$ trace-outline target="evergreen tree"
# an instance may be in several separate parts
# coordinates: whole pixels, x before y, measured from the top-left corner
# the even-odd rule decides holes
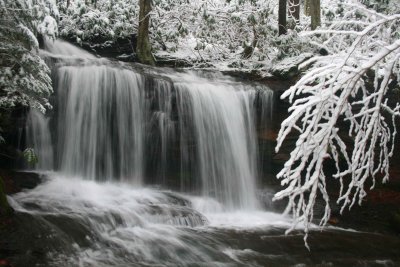
[[[50,0],[29,1],[23,0],[0,0],[0,112],[0,118],[4,118],[7,113],[14,108],[18,106],[27,106],[38,109],[42,112],[51,107],[48,100],[49,96],[53,91],[50,76],[50,70],[38,54],[39,46],[36,35],[40,34],[54,37],[57,33],[57,24],[53,18],[58,16],[58,12],[54,2]],[[0,176],[0,216],[6,216],[10,214],[12,210],[8,204],[4,188],[4,184]],[[3,138],[0,135],[0,142],[4,142]]]
[[[1,55],[0,62],[0,109],[6,109],[12,108],[18,105],[29,106],[36,108],[43,112],[50,107],[48,98],[52,92],[52,88],[49,69],[44,62],[38,55],[39,44],[35,34],[40,34],[54,36],[57,34],[57,25],[54,18],[49,15],[58,16],[57,9],[52,5],[51,1],[38,1],[33,4],[29,1],[20,0],[16,1],[12,0],[0,1],[0,14],[1,18],[0,31],[0,51]]]

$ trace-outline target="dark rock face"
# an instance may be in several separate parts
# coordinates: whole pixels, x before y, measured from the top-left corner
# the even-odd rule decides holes
[[[53,260],[51,257],[52,253],[70,252],[74,249],[71,244],[70,238],[60,231],[58,231],[46,220],[38,216],[34,216],[27,213],[16,213],[13,217],[7,220],[5,224],[0,227],[0,266],[12,266],[16,267],[35,266],[71,266],[66,263],[58,265],[52,265],[48,263]]]
[[[14,194],[26,189],[32,189],[34,188],[42,182],[44,178],[40,175],[36,173],[30,172],[20,172],[9,170],[2,170],[4,169],[0,170],[0,177],[2,177],[4,182],[4,190],[6,194]]]
[[[390,163],[390,179],[388,183],[383,184],[378,176],[375,189],[369,190],[370,183],[365,186],[368,188],[367,195],[361,206],[355,204],[350,210],[346,209],[340,215],[340,206],[336,204],[340,186],[339,181],[331,177],[327,176],[327,185],[330,198],[330,203],[332,210],[332,215],[329,223],[336,226],[346,228],[350,228],[363,231],[381,233],[400,236],[400,167],[398,163],[400,162],[400,153],[394,153]],[[291,133],[283,144],[279,152],[275,153],[276,139],[281,123],[287,116],[287,111],[289,104],[283,100],[279,99],[278,95],[288,88],[280,87],[283,83],[278,80],[275,87],[271,86],[278,94],[274,102],[274,117],[270,128],[265,131],[258,132],[260,146],[268,149],[264,154],[269,156],[261,159],[261,167],[267,166],[262,182],[275,192],[282,190],[280,182],[275,176],[283,167],[291,152],[294,148],[298,137],[295,132]],[[389,105],[394,105],[400,99],[400,95],[392,91],[389,95],[388,101]],[[334,164],[326,160],[325,169],[328,175],[336,172]],[[316,213],[322,213],[325,205],[321,202],[317,202]],[[279,208],[275,209],[279,212],[283,210],[286,199],[281,203],[272,203]],[[346,137],[348,125],[342,124],[338,127],[343,131],[343,136]],[[345,141],[350,150],[352,147],[352,140],[348,136]],[[397,138],[394,151],[399,151],[400,147],[400,138]],[[397,132],[399,132],[400,128],[398,127]]]
[[[0,117],[0,136],[4,138],[4,142],[0,142],[0,169],[3,168],[11,169],[12,168],[21,168],[23,163],[22,156],[21,148],[24,147],[25,139],[25,127],[28,110],[29,109],[21,106],[17,106],[12,109],[8,110],[2,110]]]
[[[0,218],[4,218],[9,216],[11,215],[13,211],[12,209],[9,205],[7,201],[7,200],[4,188],[4,183],[1,177],[0,178]]]
[[[7,202],[5,194],[12,194],[17,193],[25,189],[31,189],[37,186],[41,181],[40,177],[37,173],[22,172],[18,172],[7,170],[0,170],[0,175],[3,179],[0,178],[0,234],[0,266],[34,266],[37,264],[43,264],[48,261],[48,252],[57,248],[61,249],[61,245],[66,239],[58,236],[46,221],[41,218],[27,214],[14,212]],[[62,251],[69,245],[66,241],[62,247]]]
[[[76,42],[75,38],[71,37],[65,39],[70,42],[83,48],[84,49],[101,57],[114,58],[122,61],[131,62],[137,62],[137,57],[135,52],[136,42],[136,35],[132,34],[130,38],[118,38],[115,40],[110,40],[107,38],[101,37],[99,36],[92,40],[79,43]]]
[[[393,229],[394,230],[400,234],[400,209],[399,209],[396,211],[392,212],[392,216],[390,221],[391,225],[391,226]]]

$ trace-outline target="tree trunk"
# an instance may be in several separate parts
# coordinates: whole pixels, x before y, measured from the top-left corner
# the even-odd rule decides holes
[[[299,23],[300,19],[300,0],[289,0],[289,8],[290,14],[296,22],[297,23]]]
[[[287,0],[279,0],[279,13],[278,17],[279,31],[279,35],[286,34],[287,31],[286,27],[287,23],[287,17],[286,19],[287,13]]]
[[[155,65],[155,61],[151,52],[151,45],[149,39],[149,27],[150,17],[149,13],[151,12],[151,0],[139,0],[140,7],[139,18],[139,24],[137,38],[137,42],[136,51],[139,61],[144,64],[151,65]]]
[[[313,0],[305,0],[304,5],[304,13],[306,16],[310,16],[310,2]]]
[[[310,2],[310,6],[311,24],[311,29],[314,30],[319,26],[321,25],[321,15],[320,0],[309,0]]]

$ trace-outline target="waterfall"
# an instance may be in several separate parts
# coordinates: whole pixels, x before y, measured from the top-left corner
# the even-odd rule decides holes
[[[253,118],[254,114],[253,105],[255,98],[255,90],[246,90],[225,84],[215,84],[199,79],[193,81],[177,83],[176,86],[179,93],[180,116],[187,120],[183,125],[189,125],[182,136],[192,129],[197,147],[194,161],[198,163],[197,172],[201,182],[203,195],[210,196],[218,195],[219,199],[228,206],[245,208],[256,207],[255,197],[256,157],[256,138]]]
[[[51,120],[56,136],[49,148],[54,149],[54,162],[57,170],[68,175],[78,176],[92,180],[117,180],[138,185],[147,184],[158,185],[217,199],[228,209],[256,209],[258,205],[256,194],[258,172],[257,161],[258,148],[256,130],[257,119],[256,114],[257,102],[264,112],[270,108],[272,91],[264,86],[240,83],[221,75],[214,75],[191,72],[177,72],[167,69],[154,69],[97,59],[83,51],[61,41],[46,45],[46,57],[58,58],[53,67],[56,100],[53,104],[55,108]],[[36,147],[44,146],[37,136],[46,137],[48,129],[37,120],[38,126],[31,125],[31,129],[40,127],[40,131],[27,131],[33,138]],[[71,61],[72,55],[80,59]]]
[[[87,66],[81,67],[67,66],[58,68],[58,87],[57,91],[58,97],[58,148],[59,154],[58,165],[63,172],[75,175],[79,175],[94,180],[117,179],[127,180],[140,184],[143,176],[142,172],[145,107],[143,92],[139,89],[144,86],[144,78],[131,71],[103,66]]]
[[[49,118],[44,116],[39,110],[32,109],[28,115],[27,120],[27,147],[34,149],[34,152],[37,157],[38,161],[37,165],[35,167],[39,170],[53,170],[54,167],[53,162],[54,157],[50,131],[49,126]]]
[[[273,92],[261,83],[246,83],[217,73],[156,68],[98,58],[70,44],[57,40],[46,44],[46,51],[39,51],[50,68],[55,92],[50,99],[53,109],[45,115],[34,109],[30,110],[26,122],[26,139],[21,138],[21,143],[34,150],[38,158],[37,169],[41,171],[53,170],[37,186],[6,196],[15,212],[11,222],[5,221],[0,251],[2,263],[14,266],[136,266],[140,267],[151,266],[304,266],[308,265],[355,266],[399,265],[398,249],[400,244],[399,238],[330,226],[323,232],[315,225],[306,225],[312,233],[313,258],[304,247],[303,239],[296,233],[305,229],[301,224],[296,225],[294,235],[285,236],[285,232],[293,229],[292,217],[268,211],[267,200],[271,201],[274,189],[265,188],[261,181],[276,170],[270,164],[276,132],[271,124]],[[6,173],[16,178],[11,184],[12,189],[31,187],[37,178]],[[325,251],[333,251],[329,257]],[[340,252],[338,244],[345,249]],[[359,253],[360,247],[366,253]]]

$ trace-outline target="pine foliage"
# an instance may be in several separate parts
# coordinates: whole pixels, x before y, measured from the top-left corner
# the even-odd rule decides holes
[[[1,55],[0,62],[0,107],[4,109],[12,108],[18,105],[29,106],[36,108],[43,112],[51,107],[48,101],[48,98],[52,92],[51,80],[49,75],[50,71],[39,55],[39,48],[38,41],[36,37],[38,33],[49,36],[55,37],[57,33],[57,25],[54,19],[58,17],[58,12],[55,3],[51,0],[39,0],[35,1],[17,0],[0,0],[0,51]]]

